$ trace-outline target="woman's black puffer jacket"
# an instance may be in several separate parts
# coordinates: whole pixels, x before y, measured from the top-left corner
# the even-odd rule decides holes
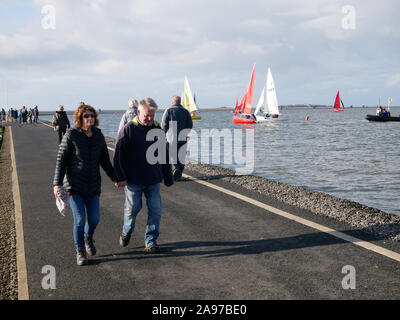
[[[99,128],[92,128],[92,137],[88,137],[81,128],[75,127],[66,132],[63,138],[59,148],[53,185],[64,185],[71,194],[78,194],[85,197],[100,195],[101,191],[101,179],[99,165],[103,168],[112,181],[115,181],[113,167],[110,161],[107,147],[104,136]]]

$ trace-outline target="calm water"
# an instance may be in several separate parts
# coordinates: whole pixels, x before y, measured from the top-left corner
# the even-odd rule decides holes
[[[400,122],[377,123],[365,121],[365,114],[375,114],[375,109],[353,108],[337,113],[321,109],[283,110],[280,118],[266,123],[244,126],[232,124],[232,111],[202,111],[202,120],[194,122],[194,128],[199,138],[199,150],[203,151],[200,138],[202,129],[229,129],[233,133],[233,129],[241,129],[243,133],[243,146],[246,142],[245,129],[254,130],[254,169],[253,174],[274,180],[323,192],[342,198],[352,200],[400,216]],[[118,125],[122,114],[100,114],[100,127],[105,135],[116,138]],[[222,163],[224,158],[222,156],[220,165],[235,170],[239,165]],[[400,115],[400,109],[392,108],[392,115]],[[214,149],[211,145],[209,163],[212,163],[211,154]],[[156,119],[160,120],[162,113],[156,113]],[[45,116],[40,119],[51,120]],[[307,114],[310,120],[304,120]],[[224,146],[221,142],[221,154]]]

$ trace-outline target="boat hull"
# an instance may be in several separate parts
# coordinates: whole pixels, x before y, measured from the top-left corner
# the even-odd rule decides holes
[[[252,119],[242,118],[234,117],[233,119],[233,123],[238,124],[252,124],[256,123],[256,120]]]
[[[341,112],[344,110],[342,109],[334,109],[333,112]]]
[[[366,118],[367,120],[371,121],[384,122],[393,121],[400,122],[400,117],[384,116],[371,115],[367,115]]]
[[[264,114],[264,116],[260,115],[256,115],[256,118],[257,122],[264,122],[271,121],[278,118],[278,115],[274,115],[266,117]]]

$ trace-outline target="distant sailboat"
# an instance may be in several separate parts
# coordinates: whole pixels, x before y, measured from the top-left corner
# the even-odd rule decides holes
[[[249,85],[242,98],[240,103],[239,105],[237,100],[236,105],[234,110],[233,123],[248,123],[246,124],[252,123],[256,123],[256,121],[255,116],[251,113],[252,107],[253,92],[254,86],[254,81],[255,69],[256,65],[254,64],[252,73]]]
[[[190,114],[193,120],[199,120],[203,117],[196,115],[196,112],[198,112],[198,108],[195,101],[190,88],[189,82],[186,76],[185,75],[184,84],[184,92],[182,95],[182,106],[189,111]]]
[[[344,110],[344,106],[342,101],[340,99],[340,95],[338,90],[336,97],[335,102],[333,109],[333,112],[340,112]],[[342,109],[340,104],[340,103],[342,104]]]
[[[279,110],[277,98],[274,81],[272,75],[271,70],[272,69],[268,68],[267,75],[266,85],[263,89],[261,94],[254,114],[255,114],[258,123],[259,122],[274,119],[279,117]],[[264,113],[259,114],[260,110]]]

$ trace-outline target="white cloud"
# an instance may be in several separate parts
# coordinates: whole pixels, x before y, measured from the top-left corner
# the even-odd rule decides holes
[[[387,80],[386,85],[390,88],[397,86],[400,82],[400,73],[398,73],[393,75]]]
[[[94,87],[92,99],[100,101],[127,101],[123,93],[133,90],[148,95],[155,92],[169,101],[171,91],[180,93],[183,76],[187,74],[192,83],[201,84],[197,89],[208,93],[201,98],[209,106],[234,104],[236,95],[241,95],[247,83],[253,63],[257,63],[257,71],[271,65],[279,87],[279,101],[284,104],[307,100],[310,95],[321,98],[314,103],[332,103],[325,95],[336,87],[346,87],[352,92],[350,104],[369,104],[363,99],[376,99],[371,94],[399,85],[399,74],[386,77],[398,68],[399,35],[394,31],[400,29],[396,15],[400,5],[391,0],[381,4],[371,0],[353,1],[357,16],[357,29],[352,31],[342,29],[343,6],[349,3],[344,0],[293,0],[266,0],[232,1],[228,7],[225,2],[207,0],[131,1],[88,0],[82,1],[58,0],[33,0],[36,10],[21,29],[0,32],[0,74],[7,75],[21,99],[29,99],[34,81],[40,75],[39,85],[50,86],[54,97],[43,95],[43,104],[53,105],[59,95],[68,90],[79,96],[89,94],[88,82]],[[41,8],[48,3],[56,8],[57,29],[45,31],[41,27]],[[256,91],[265,82],[263,71],[256,75]],[[118,94],[109,93],[111,78],[118,88]],[[223,82],[223,90],[215,90]],[[4,6],[13,6],[13,0]]]

